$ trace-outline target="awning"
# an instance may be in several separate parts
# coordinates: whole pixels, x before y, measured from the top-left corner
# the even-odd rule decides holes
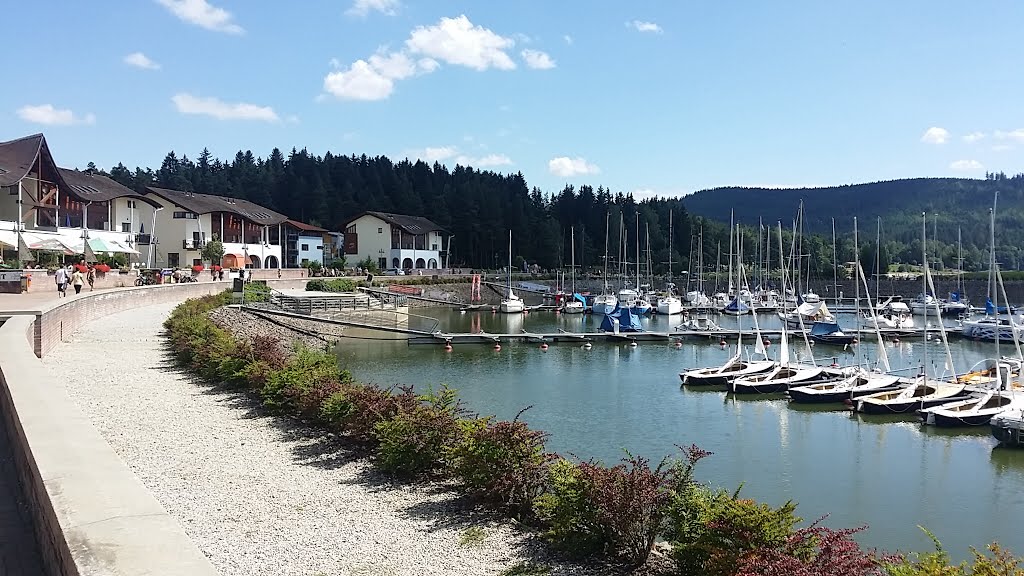
[[[233,254],[227,253],[223,256],[221,266],[228,268],[233,268],[244,267],[247,260],[242,254]]]
[[[66,255],[73,255],[78,253],[64,243],[59,236],[23,233],[22,236],[30,249],[35,250],[58,252],[64,253]]]
[[[17,248],[17,232],[10,230],[0,230],[0,245],[4,245],[13,248]]]
[[[116,240],[106,240],[102,238],[89,238],[89,245],[94,253],[116,253],[139,254],[138,251]],[[77,254],[84,254],[84,241],[79,238],[77,243],[67,246]],[[62,240],[67,243],[69,242],[66,238]]]

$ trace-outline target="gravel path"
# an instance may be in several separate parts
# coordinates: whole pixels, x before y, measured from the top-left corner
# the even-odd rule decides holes
[[[289,420],[266,416],[247,396],[203,386],[174,370],[165,352],[161,325],[173,306],[159,304],[94,320],[43,360],[49,371],[67,382],[68,393],[127,464],[224,575],[365,575],[496,574],[533,556],[537,547],[508,524],[474,512],[439,485],[392,486],[363,460],[352,457],[330,439],[304,429]],[[484,539],[475,545],[460,543],[467,527],[482,526]],[[551,574],[584,573],[578,569],[558,565]]]

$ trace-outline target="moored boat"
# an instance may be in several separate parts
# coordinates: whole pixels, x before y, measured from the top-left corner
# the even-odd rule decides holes
[[[873,393],[899,390],[906,385],[900,377],[887,374],[880,374],[859,370],[855,373],[841,380],[819,383],[791,388],[787,391],[791,401],[798,403],[840,403],[850,399],[854,399]]]

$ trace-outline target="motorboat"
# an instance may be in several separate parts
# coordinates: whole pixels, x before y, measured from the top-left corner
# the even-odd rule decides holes
[[[925,293],[921,293],[910,301],[909,307],[913,314],[922,315],[934,315],[936,311],[941,309],[941,302],[930,294]]]
[[[879,392],[857,398],[853,404],[855,411],[868,414],[901,414],[949,403],[968,399],[970,395],[963,384],[934,380],[926,380],[922,377],[913,384],[901,390]]]
[[[1013,409],[1006,410],[991,418],[989,423],[991,433],[1000,443],[1012,445],[1019,445],[1024,444],[1024,406],[1015,405]]]
[[[657,313],[664,315],[673,315],[682,313],[683,307],[680,299],[673,295],[668,295],[658,299],[657,306]]]
[[[733,380],[727,384],[729,391],[738,394],[760,394],[785,392],[792,387],[803,386],[814,384],[839,381],[847,376],[848,371],[843,369],[793,364],[795,365],[780,365],[766,373],[740,377]]]
[[[686,318],[681,324],[677,326],[675,330],[680,331],[709,332],[716,332],[722,329],[706,315],[700,314]]]
[[[692,307],[710,307],[712,303],[711,299],[701,291],[691,291],[686,293],[685,298],[687,304]]]
[[[613,294],[608,293],[596,296],[592,307],[593,314],[607,314],[614,310],[618,304],[618,298]]]
[[[696,369],[680,373],[680,378],[683,384],[689,386],[726,386],[732,380],[736,378],[765,373],[773,369],[778,364],[772,360],[749,361],[742,360],[738,354],[720,367],[713,367]]]
[[[964,320],[961,324],[961,334],[967,339],[994,342],[997,338],[1001,341],[1012,342],[1016,336],[1019,340],[1024,334],[1024,317],[1014,323],[1010,319],[991,316],[987,316],[974,320]]]
[[[853,374],[841,380],[812,384],[804,386],[792,387],[788,390],[789,399],[796,403],[838,403],[870,394],[898,390],[907,385],[899,376],[869,372],[865,370],[858,370]]]
[[[795,310],[778,312],[778,317],[786,323],[787,328],[797,328],[809,326],[816,322],[835,322],[835,318],[829,310],[824,302],[820,301],[816,303],[806,302],[797,306]]]
[[[871,324],[876,319],[881,327],[892,329],[910,329],[914,328],[914,321],[909,306],[902,302],[895,302],[890,300],[880,305],[874,318],[869,312],[865,314],[865,319],[867,324]]]
[[[826,321],[815,321],[811,327],[808,337],[811,341],[818,343],[845,346],[856,343],[858,338],[853,334],[848,334],[842,331],[838,323],[834,321],[830,322]]]
[[[565,301],[560,312],[567,314],[582,314],[585,310],[585,304],[581,301],[575,298]]]

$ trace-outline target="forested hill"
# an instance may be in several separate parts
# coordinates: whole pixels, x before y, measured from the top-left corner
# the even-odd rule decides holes
[[[977,265],[979,253],[987,251],[989,242],[989,209],[992,205],[995,192],[999,192],[996,235],[999,255],[1007,268],[1024,266],[1024,254],[1017,247],[1024,247],[1024,173],[1009,177],[1001,173],[987,174],[985,179],[935,178],[918,178],[819,188],[779,189],[725,187],[699,191],[683,199],[689,213],[727,222],[733,209],[738,222],[756,226],[760,216],[766,224],[781,221],[785,227],[791,226],[801,199],[805,210],[805,231],[830,237],[833,217],[839,236],[852,234],[853,218],[857,216],[862,240],[875,240],[877,218],[881,218],[883,244],[890,243],[891,257],[896,261],[913,262],[920,261],[921,213],[927,213],[927,232],[930,243],[936,234],[942,250],[954,260],[958,229],[962,231],[963,244],[968,257]]]

